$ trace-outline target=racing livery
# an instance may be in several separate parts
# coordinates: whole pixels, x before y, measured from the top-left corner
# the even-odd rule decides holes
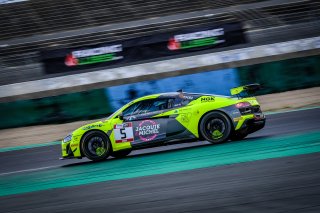
[[[181,91],[170,93],[165,93],[145,96],[132,101],[121,108],[107,118],[106,120],[93,123],[80,127],[67,136],[62,141],[62,159],[71,158],[79,158],[86,157],[92,160],[97,161],[103,160],[111,156],[119,158],[128,155],[132,150],[174,143],[179,141],[202,140],[206,140],[214,144],[224,142],[229,139],[234,140],[240,140],[244,138],[249,134],[254,132],[264,127],[266,119],[260,108],[258,101],[252,96],[253,92],[259,89],[259,84],[252,84],[231,89],[231,96],[223,96],[207,94],[187,93]]]

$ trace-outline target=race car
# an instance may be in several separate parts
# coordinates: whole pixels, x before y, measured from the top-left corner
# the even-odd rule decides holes
[[[150,95],[139,98],[128,103],[112,114],[106,120],[93,123],[80,127],[67,136],[62,141],[62,159],[77,158],[86,157],[94,161],[100,161],[112,156],[116,158],[121,158],[126,156],[133,150],[186,141],[197,141],[206,140],[213,144],[217,144],[231,140],[240,140],[244,138],[249,134],[254,132],[264,127],[266,119],[260,108],[258,101],[253,97],[253,93],[260,88],[260,84],[251,84],[231,89],[231,96],[224,96],[208,94],[190,93],[183,92],[182,90],[175,92]]]

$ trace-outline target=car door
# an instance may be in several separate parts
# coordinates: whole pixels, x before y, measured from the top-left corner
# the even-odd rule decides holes
[[[116,143],[127,142],[131,142],[132,147],[139,146],[150,145],[170,140],[181,139],[186,139],[193,135],[186,128],[190,120],[187,111],[182,109],[190,102],[190,100],[177,96],[175,97],[171,97],[165,98],[161,97],[156,99],[146,100],[135,103],[122,111],[123,123],[114,126]]]
[[[190,138],[190,133],[187,129],[186,127],[188,127],[190,121],[190,117],[191,113],[188,110],[186,106],[191,100],[189,99],[184,98],[184,97],[180,95],[175,97],[175,98],[171,100],[171,110],[172,110],[169,117],[168,116],[167,125],[167,137],[169,140],[180,139],[185,139]]]
[[[168,110],[168,98],[158,98],[156,99],[146,100],[138,102],[132,105],[126,109],[122,112],[124,122],[123,125],[125,126],[132,127],[130,130],[132,131],[131,143],[133,147],[146,144],[152,144],[161,142],[166,139],[167,128],[167,124],[169,116],[161,116],[162,113]],[[131,131],[127,133],[131,136]],[[123,137],[128,135],[122,134]]]

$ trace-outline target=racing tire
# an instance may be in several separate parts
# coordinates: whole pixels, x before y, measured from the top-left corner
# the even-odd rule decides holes
[[[237,133],[233,134],[230,136],[230,140],[235,141],[243,140],[246,136],[247,137],[248,134],[244,133]]]
[[[106,135],[102,132],[98,131],[91,131],[88,133],[82,138],[81,143],[81,149],[83,154],[89,159],[93,161],[101,161],[109,157],[111,150],[111,145],[110,141]]]
[[[125,149],[127,150],[123,150],[117,151],[112,153],[111,156],[115,158],[123,158],[125,157],[131,153],[131,149]]]
[[[231,123],[228,117],[223,113],[215,111],[216,112],[210,112],[204,116],[201,120],[199,128],[201,134],[204,139],[213,144],[215,144],[222,143],[227,141],[230,135],[231,131]]]

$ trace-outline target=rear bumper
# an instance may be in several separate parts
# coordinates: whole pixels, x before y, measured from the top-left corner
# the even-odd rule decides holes
[[[249,134],[257,131],[261,129],[265,126],[266,119],[264,118],[262,119],[257,120],[253,119],[247,120],[245,124],[244,123],[244,127],[246,130],[247,134]]]
[[[257,113],[252,116],[252,118],[248,119],[245,120],[242,125],[241,128],[236,131],[241,133],[248,134],[255,132],[261,129],[265,126],[266,120],[265,115],[261,113]]]

